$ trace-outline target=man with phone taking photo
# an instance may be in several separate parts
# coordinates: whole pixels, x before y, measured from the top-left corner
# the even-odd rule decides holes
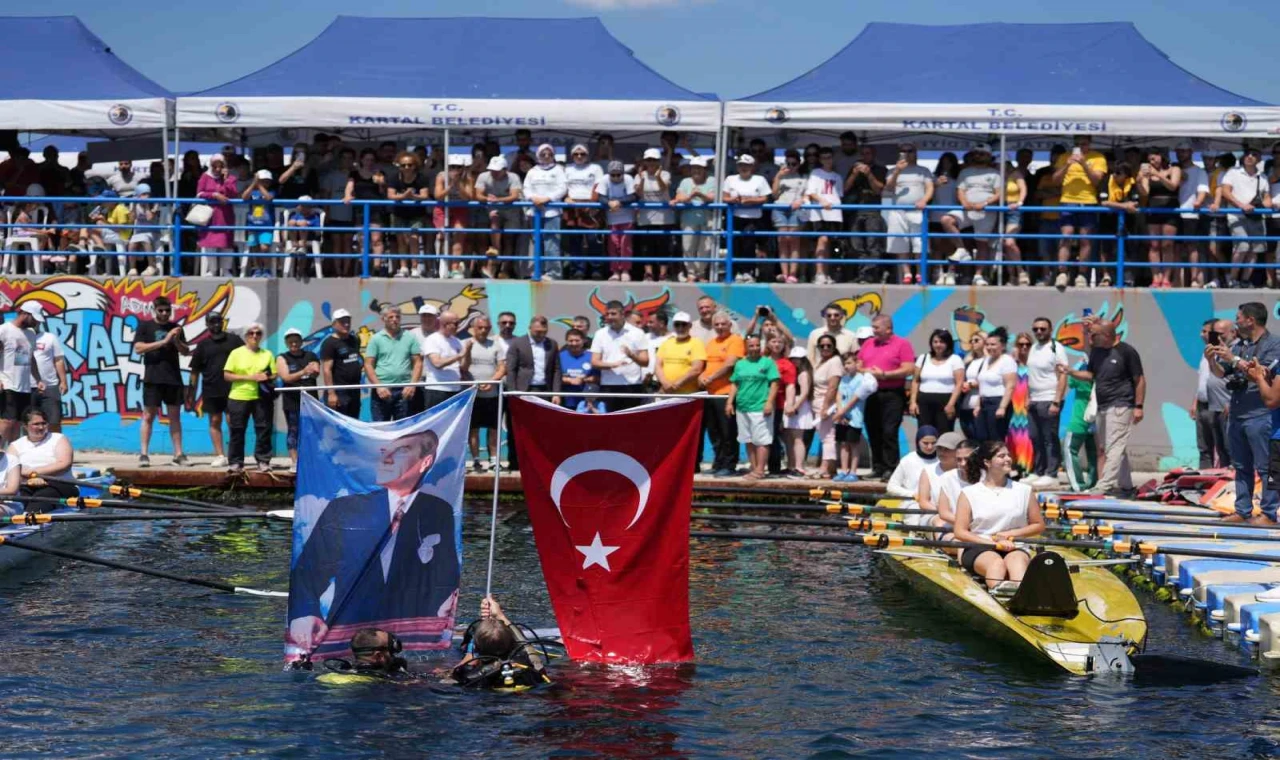
[[[1225,379],[1214,374],[1211,367],[1211,361],[1207,348],[1219,345],[1230,346],[1235,338],[1235,325],[1229,320],[1208,319],[1203,323],[1200,334],[1207,350],[1199,363],[1196,396],[1190,409],[1191,417],[1196,423],[1200,469],[1231,466],[1227,442],[1227,422],[1230,399],[1230,392],[1226,387]]]

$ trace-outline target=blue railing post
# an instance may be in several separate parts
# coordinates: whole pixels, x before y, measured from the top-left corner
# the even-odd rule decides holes
[[[181,226],[182,220],[181,207],[175,203],[171,205],[172,213],[171,223],[172,227],[171,276],[176,277],[182,276],[182,255]]]
[[[533,210],[534,210],[533,219],[533,248],[532,279],[535,281],[540,281],[542,276],[542,265],[543,239],[542,235],[543,225],[543,207],[534,205]]]
[[[922,212],[921,235],[920,233],[921,242],[920,265],[919,273],[921,285],[925,286],[929,284],[928,270],[929,260],[929,232],[928,213],[927,209]],[[894,279],[890,277],[890,283]]]
[[[370,277],[371,227],[371,211],[369,203],[365,202],[363,206],[362,231],[361,274],[362,279],[366,279]]]
[[[1117,238],[1116,261],[1116,275],[1114,287],[1121,288],[1125,288],[1125,213],[1123,209],[1117,209]]]
[[[733,271],[734,249],[734,219],[733,208],[731,205],[726,208],[726,223],[725,227],[726,243],[725,268],[725,282],[732,282],[734,275]]]

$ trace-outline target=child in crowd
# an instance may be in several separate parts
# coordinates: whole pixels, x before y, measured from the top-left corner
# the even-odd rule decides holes
[[[271,190],[274,179],[269,169],[262,169],[257,172],[253,181],[241,194],[242,200],[248,201],[245,225],[254,229],[247,230],[247,241],[250,251],[261,254],[270,253],[274,238],[274,196]],[[257,256],[252,259],[252,267],[247,275],[253,277],[270,277],[274,267],[270,259],[264,256]]]
[[[831,387],[828,395],[835,394],[835,434],[838,447],[839,465],[834,482],[857,482],[859,451],[863,433],[866,399],[879,388],[876,379],[865,371],[862,361],[855,352],[847,352],[842,358],[844,373],[838,384]]]
[[[134,213],[131,204],[120,202],[117,192],[108,190],[102,194],[104,199],[110,198],[111,205],[106,209],[105,226],[102,232],[102,240],[106,246],[119,252],[128,250],[133,231]],[[128,271],[127,256],[120,255],[116,257],[117,267],[117,274],[125,274],[138,275],[136,270]]]
[[[311,204],[313,198],[308,195],[303,195],[298,198],[299,204],[289,215],[287,221],[287,230],[286,250],[295,255],[289,268],[296,277],[305,279],[309,276],[307,255],[313,241],[320,240],[323,223],[322,213],[319,207]]]
[[[1065,460],[1065,467],[1072,490],[1076,492],[1087,492],[1096,485],[1098,476],[1098,454],[1092,421],[1085,422],[1086,411],[1092,398],[1093,381],[1078,380],[1068,374],[1068,387],[1074,394],[1070,416],[1062,446]],[[1076,366],[1078,370],[1087,369],[1087,360]],[[1083,452],[1085,461],[1080,461]]]

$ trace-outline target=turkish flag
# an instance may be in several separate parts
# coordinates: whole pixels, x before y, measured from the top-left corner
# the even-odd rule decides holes
[[[570,659],[614,663],[678,662],[693,659],[688,607],[689,539],[693,468],[701,429],[701,403],[695,400],[667,402],[605,415],[579,414],[536,400],[513,396],[510,403],[523,486],[542,567],[561,634]]]

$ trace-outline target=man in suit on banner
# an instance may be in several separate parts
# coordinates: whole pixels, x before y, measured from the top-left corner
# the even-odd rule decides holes
[[[387,441],[380,449],[376,466],[376,491],[341,496],[331,501],[320,515],[292,569],[289,617],[289,643],[302,652],[326,654],[332,646],[345,651],[346,641],[360,628],[374,626],[393,631],[408,645],[441,639],[440,619],[452,620],[460,578],[460,562],[455,542],[456,532],[453,505],[420,489],[425,476],[437,459],[439,440],[430,430]]]
[[[507,365],[506,390],[513,391],[550,392],[558,393],[561,388],[561,377],[558,365],[559,347],[555,341],[548,337],[549,322],[545,316],[537,315],[531,319],[527,335],[514,338],[508,341],[506,360]],[[518,458],[510,433],[508,433],[508,470],[519,471]],[[508,432],[510,430],[510,414],[505,414]]]

